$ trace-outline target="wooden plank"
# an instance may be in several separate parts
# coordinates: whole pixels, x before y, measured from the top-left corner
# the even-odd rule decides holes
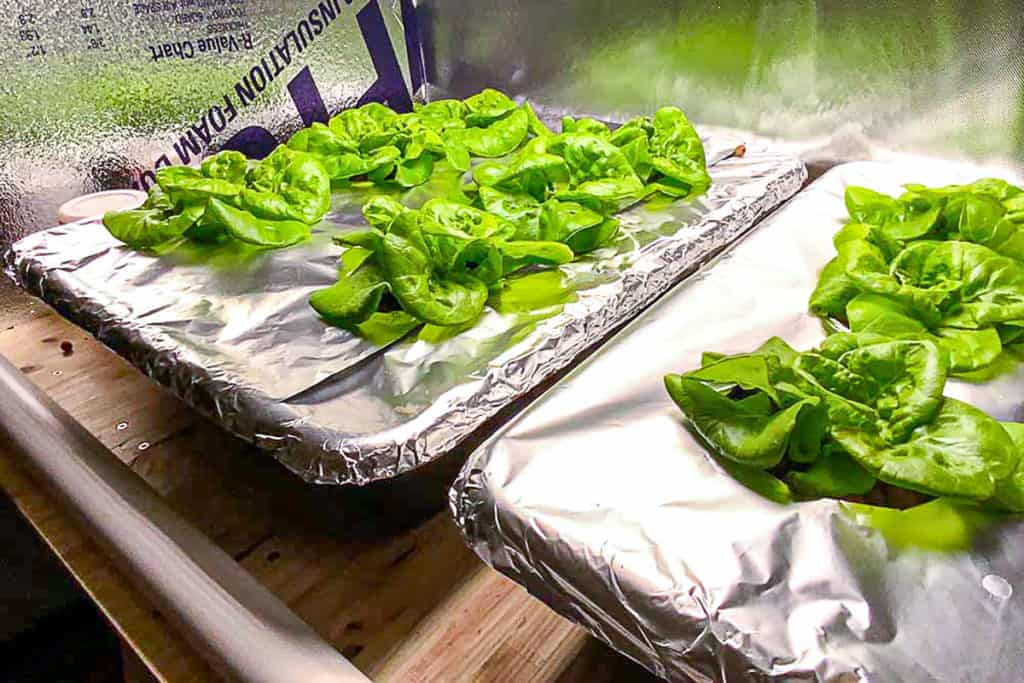
[[[187,519],[204,531],[361,669],[380,681],[580,681],[637,680],[638,668],[608,650],[476,559],[440,504],[451,475],[444,469],[414,482],[357,489],[308,486],[284,470],[276,461],[224,433],[53,311],[47,309],[12,317],[17,323],[5,326],[6,314],[0,309],[0,351],[109,447]],[[181,639],[118,574],[115,567],[39,488],[10,462],[0,458],[0,483],[159,679],[171,681],[203,681],[213,675]],[[421,515],[415,504],[403,509],[408,491],[438,503],[433,514]],[[70,355],[60,348],[64,340],[74,345]]]
[[[6,277],[0,276],[0,332],[12,329],[16,326],[48,312],[52,309],[41,301],[30,296]]]
[[[587,638],[582,630],[557,616],[541,604],[531,600],[520,587],[489,569],[480,568],[448,594],[390,655],[370,670],[376,681],[507,680],[527,682],[552,680],[566,668]]]
[[[139,453],[132,463],[132,469],[164,497],[174,510],[207,535],[233,558],[240,556],[270,534],[272,514],[265,502],[265,495],[246,477],[233,475],[217,469],[211,462],[233,458],[241,461],[247,452],[246,445],[198,417],[189,428]],[[243,469],[246,463],[238,462],[238,468]]]
[[[445,514],[441,513],[418,527],[397,535],[352,541],[294,533],[278,534],[259,546],[242,564],[284,599],[304,620],[364,670],[371,670],[396,644],[411,633],[417,623],[468,574],[479,567],[479,562],[460,539]]]
[[[26,322],[0,332],[0,352],[125,462],[131,462],[142,450],[180,431],[195,420],[194,413],[179,400],[80,329],[74,326],[50,309]]]
[[[631,683],[655,683],[660,680],[638,664],[624,657],[593,637],[588,637],[571,663],[558,677],[558,683],[617,683],[627,681]]]

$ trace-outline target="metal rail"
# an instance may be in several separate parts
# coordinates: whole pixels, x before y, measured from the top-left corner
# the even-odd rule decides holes
[[[306,683],[363,682],[370,681],[214,543],[175,513],[157,494],[78,423],[0,355],[0,433],[15,454],[49,485],[84,523],[92,535],[118,560],[118,565],[181,628],[188,639],[217,671],[231,679],[270,683]]]

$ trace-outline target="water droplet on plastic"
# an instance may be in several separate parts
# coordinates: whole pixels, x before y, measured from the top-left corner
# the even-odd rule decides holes
[[[147,450],[150,446],[150,442],[140,442],[137,448],[140,452],[141,451]]]
[[[1010,583],[1000,576],[993,574],[988,574],[982,578],[982,585],[985,590],[995,597],[1002,599],[1007,599],[1013,594],[1013,588]]]
[[[123,431],[127,429],[128,427],[128,423],[126,422],[119,422],[116,426],[116,430],[119,431]]]

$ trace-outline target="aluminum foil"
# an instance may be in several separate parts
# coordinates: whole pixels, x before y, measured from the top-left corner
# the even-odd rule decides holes
[[[764,148],[713,165],[710,192],[694,201],[641,205],[621,214],[623,229],[616,243],[562,269],[578,300],[542,314],[503,315],[489,309],[474,328],[438,344],[414,339],[381,349],[338,329],[325,326],[307,304],[308,294],[335,281],[339,248],[330,243],[333,233],[366,225],[358,211],[368,195],[335,193],[332,210],[308,243],[284,250],[261,251],[232,244],[213,251],[183,247],[158,257],[127,250],[94,221],[55,228],[20,239],[6,255],[6,271],[28,290],[41,297],[233,433],[268,450],[291,470],[312,483],[359,484],[396,476],[445,453],[501,409],[636,314],[684,275],[798,190],[807,174],[801,162]],[[459,183],[460,178],[436,174],[427,185],[412,190],[402,200],[414,206],[439,189],[431,184]],[[707,140],[709,159],[722,160],[737,147],[737,139],[713,137]]]
[[[893,547],[879,532],[860,524],[848,505],[827,499],[780,507],[748,491],[721,470],[684,427],[680,413],[663,388],[662,375],[698,367],[702,350],[733,353],[751,350],[774,334],[798,348],[811,348],[825,337],[819,322],[807,313],[807,302],[820,270],[835,252],[830,239],[844,222],[843,191],[849,183],[897,194],[904,181],[938,185],[984,178],[986,171],[927,160],[889,164],[859,161],[832,169],[698,275],[677,286],[477,450],[466,463],[450,494],[454,516],[478,555],[561,613],[663,678],[682,681],[795,680],[840,681],[1018,681],[1024,679],[1024,544],[1024,522],[1007,520],[980,533],[970,551],[944,553]],[[1024,420],[1024,369],[989,384],[949,383],[946,392],[1006,420]]]

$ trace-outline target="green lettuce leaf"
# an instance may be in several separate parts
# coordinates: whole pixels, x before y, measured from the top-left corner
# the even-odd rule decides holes
[[[814,498],[821,497],[831,497],[836,498],[865,494],[875,486],[876,478],[853,459],[838,448],[830,448],[806,470],[792,470],[787,474],[786,479],[793,491],[804,497]]]
[[[771,468],[778,464],[785,454],[801,413],[818,406],[818,398],[806,398],[773,415],[765,415],[738,402],[730,400],[705,383],[678,375],[666,375],[665,382],[668,392],[703,438],[716,449],[717,454],[747,467]]]
[[[517,149],[526,139],[529,127],[529,118],[526,112],[518,108],[505,117],[495,120],[484,127],[476,127],[461,129],[454,129],[449,132],[449,138],[462,145],[475,155],[485,157],[499,157],[510,153]]]
[[[838,440],[860,464],[882,481],[927,494],[985,501],[995,494],[997,481],[1010,475],[1017,467],[1018,457],[1013,442],[999,423],[978,409],[954,399],[946,398],[934,419],[915,428],[906,441],[887,448],[866,448],[861,440],[842,439]]]
[[[478,279],[468,276],[457,278],[448,276],[436,268],[418,222],[408,212],[397,217],[384,237],[378,257],[392,289],[392,293],[405,311],[426,322],[444,326],[464,324],[477,319],[482,313],[488,294],[487,286]]]
[[[310,226],[303,222],[291,220],[269,220],[260,218],[247,211],[235,208],[217,199],[210,199],[206,209],[206,214],[223,227],[228,234],[240,241],[263,247],[277,248],[286,247],[308,239],[310,235]]]
[[[372,260],[366,260],[354,271],[341,273],[337,282],[330,287],[316,291],[310,295],[309,302],[316,312],[328,322],[342,326],[356,325],[365,321],[378,310],[383,295],[391,289],[381,268]]]

